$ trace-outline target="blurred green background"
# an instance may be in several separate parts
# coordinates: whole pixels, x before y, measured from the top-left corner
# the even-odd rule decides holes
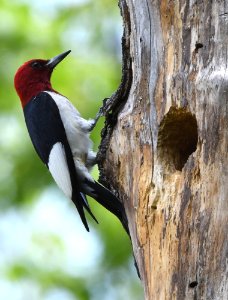
[[[85,118],[93,118],[101,105],[103,98],[110,96],[117,89],[121,75],[121,48],[122,22],[116,0],[41,0],[37,1],[23,0],[0,1],[0,148],[0,299],[15,300],[64,300],[83,299],[104,300],[129,299],[136,300],[143,299],[141,285],[134,268],[129,239],[116,218],[90,199],[92,208],[100,224],[90,223],[91,232],[87,233],[82,225],[74,206],[57,188],[46,169],[39,160],[28,137],[19,100],[14,90],[13,83],[14,74],[20,65],[31,58],[49,58],[71,48],[72,52],[56,69],[52,78],[54,88],[69,98]],[[96,150],[100,140],[100,131],[103,125],[101,120],[91,136]],[[95,168],[93,175],[98,178],[98,172]]]

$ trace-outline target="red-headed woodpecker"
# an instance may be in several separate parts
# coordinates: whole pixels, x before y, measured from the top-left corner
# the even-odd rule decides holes
[[[56,65],[64,59],[71,51],[70,50],[48,60],[38,59],[31,60],[23,64],[17,71],[14,80],[15,88],[20,98],[24,113],[25,120],[29,134],[35,149],[43,163],[47,166],[52,176],[59,187],[64,193],[68,197],[73,201],[78,211],[85,228],[90,231],[84,213],[85,208],[96,222],[98,222],[91,211],[85,195],[90,196],[119,218],[128,233],[127,219],[122,203],[118,200],[114,194],[94,180],[89,172],[91,168],[96,162],[96,155],[91,149],[91,142],[89,134],[96,124],[99,115],[93,120],[86,120],[82,118],[77,110],[68,99],[53,89],[50,80],[52,72]]]

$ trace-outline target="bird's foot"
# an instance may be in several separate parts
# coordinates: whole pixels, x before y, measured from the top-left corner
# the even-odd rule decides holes
[[[103,107],[101,107],[96,115],[96,116],[91,122],[91,124],[89,128],[89,131],[92,131],[96,125],[98,121],[101,116],[105,116],[104,115]]]

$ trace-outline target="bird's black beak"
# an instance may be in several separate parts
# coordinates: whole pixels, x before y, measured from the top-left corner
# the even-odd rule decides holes
[[[72,50],[69,50],[52,58],[48,60],[48,62],[46,64],[47,67],[51,69],[55,69],[53,68],[62,61],[71,51]]]

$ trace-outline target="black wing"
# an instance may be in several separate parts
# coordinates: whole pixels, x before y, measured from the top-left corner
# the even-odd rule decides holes
[[[32,99],[24,108],[24,112],[25,120],[30,137],[35,148],[41,160],[47,165],[49,160],[49,156],[53,146],[58,142],[61,142],[64,146],[68,143],[65,132],[60,115],[59,110],[55,102],[49,94],[42,92]]]
[[[35,149],[43,163],[48,167],[49,157],[51,151],[54,145],[59,142],[63,145],[65,151],[67,163],[70,175],[72,190],[72,199],[78,211],[85,228],[89,231],[89,228],[85,216],[84,212],[83,207],[86,209],[96,222],[97,222],[89,207],[87,203],[86,198],[80,191],[79,181],[77,180],[77,176],[72,153],[69,145],[58,107],[52,97],[47,93],[41,92],[28,103],[24,108],[24,112],[25,120],[28,130],[31,139]]]

